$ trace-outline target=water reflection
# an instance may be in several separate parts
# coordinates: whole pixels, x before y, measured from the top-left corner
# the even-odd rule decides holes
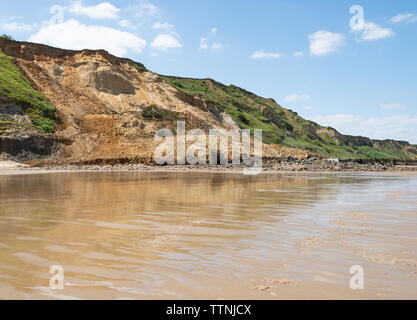
[[[34,298],[41,294],[56,297],[93,298],[190,297],[197,290],[209,292],[213,284],[218,287],[236,278],[249,277],[270,262],[269,267],[277,266],[291,255],[299,254],[296,242],[310,233],[312,226],[329,227],[331,218],[335,211],[365,204],[379,208],[379,204],[373,204],[369,195],[379,190],[386,191],[387,185],[416,186],[415,181],[405,178],[326,174],[316,175],[277,175],[245,176],[238,174],[112,172],[96,173],[89,172],[30,175],[0,176],[0,298]],[[66,277],[66,293],[55,293],[48,290],[50,266],[58,264],[64,266]],[[413,208],[417,208],[411,197],[405,200]],[[396,200],[404,202],[404,194],[399,194]],[[332,259],[341,258],[336,253]]]

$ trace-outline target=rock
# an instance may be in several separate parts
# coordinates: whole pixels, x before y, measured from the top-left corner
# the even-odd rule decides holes
[[[11,158],[19,161],[23,161],[36,159],[51,155],[53,152],[56,145],[55,143],[55,139],[51,137],[34,136],[24,137],[14,137],[0,136],[0,154],[5,153],[11,156]]]

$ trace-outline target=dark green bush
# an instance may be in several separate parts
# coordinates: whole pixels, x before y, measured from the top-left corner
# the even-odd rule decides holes
[[[166,120],[178,119],[178,113],[176,112],[160,108],[159,109],[156,105],[152,104],[143,108],[142,113],[143,118],[148,121],[155,120],[161,121]]]
[[[241,123],[248,125],[250,125],[250,121],[247,119],[245,115],[241,113],[241,114],[238,115],[238,119],[239,119]]]
[[[0,36],[0,38],[2,38],[8,40],[14,40],[11,36],[4,34]]]

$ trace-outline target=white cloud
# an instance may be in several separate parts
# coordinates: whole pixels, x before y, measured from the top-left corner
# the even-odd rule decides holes
[[[390,103],[386,104],[380,104],[380,108],[383,110],[389,110],[402,109],[406,107],[402,104],[398,103]]]
[[[284,98],[284,101],[289,102],[300,101],[309,99],[311,97],[307,94],[293,94]]]
[[[321,125],[325,126],[329,126],[337,129],[342,127],[347,124],[351,124],[352,123],[357,122],[361,119],[359,117],[349,114],[338,114],[334,115],[325,115],[327,116],[319,115],[315,116],[311,119]]]
[[[166,22],[164,23],[159,22],[155,22],[152,27],[155,30],[159,30],[167,34],[169,34],[175,37],[180,38],[180,36],[179,34],[175,32],[175,28],[173,25]]]
[[[152,28],[156,30],[161,30],[165,32],[169,32],[173,30],[174,28],[174,26],[166,22],[164,23],[159,22],[155,22]]]
[[[294,52],[293,51],[293,56],[303,56],[304,54],[304,52],[298,51]]]
[[[131,22],[128,20],[127,19],[119,21],[118,25],[125,28],[131,26]]]
[[[213,43],[211,48],[214,50],[220,50],[224,48],[226,48],[224,47],[226,46],[221,43]]]
[[[159,10],[159,8],[148,1],[146,0],[141,0],[138,5],[131,6],[128,8],[136,11],[136,17],[143,18],[143,17],[154,16],[158,14]]]
[[[413,13],[406,13],[402,14],[398,14],[390,19],[390,22],[394,23],[407,22],[412,23],[417,21],[417,15]]]
[[[340,47],[344,45],[345,36],[341,34],[337,33],[333,33],[325,30],[320,30],[308,36],[310,43],[310,55],[325,55],[337,51]]]
[[[218,30],[216,27],[212,27],[214,28],[211,28],[210,33],[214,35],[215,34],[219,31]]]
[[[213,39],[214,36],[218,33],[219,29],[215,27],[211,28],[207,36],[208,37],[201,37],[200,40],[200,50],[206,50],[210,49],[213,51],[218,51],[223,49],[227,47],[228,46],[224,44],[219,42],[212,42],[213,40],[208,41],[210,40],[208,39]]]
[[[393,30],[389,28],[384,28],[372,22],[366,22],[365,20],[365,22],[362,29],[354,30],[356,32],[361,34],[361,40],[368,41],[373,41],[390,37],[394,36],[395,34]]]
[[[349,114],[335,114],[337,115],[324,116],[318,115],[310,119],[322,125],[333,127],[344,134],[363,136],[375,139],[392,139],[406,141],[413,143],[417,143],[417,126],[415,125],[417,122],[417,115],[396,115],[388,117],[372,118],[363,118]]]
[[[146,41],[130,33],[107,27],[94,25],[90,26],[85,25],[76,20],[72,19],[61,24],[57,24],[45,26],[29,38],[29,41],[46,44],[57,47],[76,50],[89,49],[103,49],[108,51],[112,54],[118,56],[125,56],[128,50],[132,50],[137,53],[140,53],[146,45]]]
[[[69,8],[69,12],[78,15],[85,15],[92,19],[117,19],[120,11],[117,7],[108,2],[100,3],[94,6],[83,6],[82,1],[75,1]]]
[[[283,54],[276,52],[269,52],[263,49],[262,49],[254,52],[251,56],[252,59],[278,59],[284,56],[283,55]]]
[[[174,48],[179,48],[183,46],[178,42],[178,40],[171,35],[167,34],[159,34],[153,41],[151,44],[151,47],[160,50],[166,50]]]
[[[1,23],[0,24],[0,31],[11,32],[27,32],[33,30],[34,26],[35,25],[28,25],[23,23],[13,22],[3,22]]]
[[[203,37],[201,38],[200,39],[200,49],[203,50],[207,50],[209,47],[207,43],[207,39]]]
[[[227,46],[221,43],[214,43],[210,45],[209,46],[208,40],[207,38],[201,37],[200,40],[200,50],[207,50],[211,48],[211,50],[216,51],[224,49]]]

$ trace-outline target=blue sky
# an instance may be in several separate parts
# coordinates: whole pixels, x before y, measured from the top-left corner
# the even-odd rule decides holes
[[[274,98],[278,103],[297,112],[304,117],[325,125],[331,125],[346,134],[362,135],[380,139],[393,138],[417,143],[417,4],[416,0],[388,1],[366,0],[359,1],[327,0],[220,1],[166,0],[105,1],[95,0],[74,1],[70,0],[40,1],[16,1],[3,4],[0,14],[0,33],[10,34],[17,40],[39,42],[72,49],[103,48],[114,54],[128,57],[145,64],[150,70],[164,74],[194,77],[210,77],[226,84],[235,84],[262,96]],[[349,8],[358,4],[363,10],[363,20],[358,9],[352,15]],[[352,17],[359,17],[352,23]]]

